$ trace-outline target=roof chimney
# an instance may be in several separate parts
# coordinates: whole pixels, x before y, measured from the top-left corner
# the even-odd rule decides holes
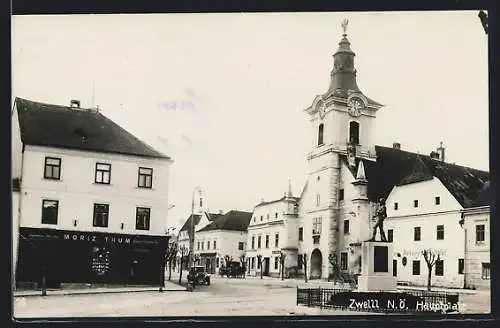
[[[444,163],[445,159],[445,148],[443,147],[443,143],[441,140],[440,145],[437,149],[437,151],[439,155],[439,160],[443,161]]]
[[[80,101],[78,100],[71,100],[70,103],[70,107],[73,108],[80,108]]]
[[[393,144],[393,148],[399,150],[401,149],[401,144],[397,142],[394,142]]]
[[[438,152],[434,151],[433,150],[430,154],[430,158],[435,160],[439,160],[440,158],[440,154]]]

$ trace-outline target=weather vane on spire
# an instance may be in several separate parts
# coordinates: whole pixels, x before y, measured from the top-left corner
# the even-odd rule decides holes
[[[344,19],[341,24],[343,31],[344,36],[346,33],[347,28],[349,21],[348,19]]]

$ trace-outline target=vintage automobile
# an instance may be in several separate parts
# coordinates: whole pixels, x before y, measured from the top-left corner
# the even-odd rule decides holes
[[[210,285],[210,276],[206,271],[205,267],[203,266],[192,266],[187,276],[188,282],[197,285]]]

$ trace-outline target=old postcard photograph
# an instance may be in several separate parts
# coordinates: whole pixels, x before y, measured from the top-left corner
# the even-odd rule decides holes
[[[373,315],[441,315],[490,313],[490,205],[494,194],[490,187],[487,11],[148,14],[12,16],[12,202],[13,238],[12,271],[13,315],[15,319],[42,318],[131,317]]]

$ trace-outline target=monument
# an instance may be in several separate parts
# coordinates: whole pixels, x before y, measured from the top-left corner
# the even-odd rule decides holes
[[[361,268],[361,274],[358,278],[358,291],[368,292],[379,291],[393,291],[397,290],[397,278],[393,276],[392,259],[393,249],[392,242],[387,241],[383,227],[383,220],[387,217],[385,203],[385,199],[380,199],[375,217],[377,217],[377,222],[373,229],[372,238],[362,243]],[[377,229],[379,229],[381,240],[376,242],[376,237]]]

